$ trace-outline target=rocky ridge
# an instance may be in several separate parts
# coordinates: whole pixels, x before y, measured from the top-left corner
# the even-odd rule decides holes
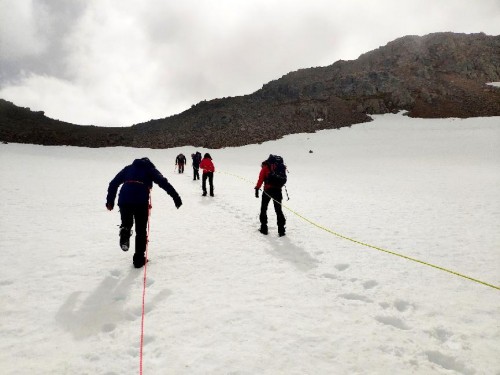
[[[90,147],[121,146],[164,148],[189,145],[197,147],[218,148],[258,143],[279,138],[288,134],[349,126],[353,124],[370,121],[370,115],[406,111],[409,116],[426,118],[455,117],[500,116],[500,89],[485,84],[500,81],[500,37],[482,34],[435,33],[424,36],[406,36],[395,40],[352,61],[339,61],[329,66],[304,69],[289,73],[264,85],[261,89],[249,95],[202,101],[180,114],[127,127],[117,128],[75,125],[47,118],[42,112],[34,112],[0,99],[0,141],[52,145],[70,145]]]

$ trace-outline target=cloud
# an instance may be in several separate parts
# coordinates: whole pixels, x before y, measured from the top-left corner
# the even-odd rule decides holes
[[[57,77],[65,73],[64,62],[68,52],[65,43],[72,34],[72,29],[79,15],[84,10],[83,1],[43,0],[1,0],[0,5],[0,41],[1,49],[0,60],[2,71],[0,78],[0,84],[4,85],[14,81],[23,76],[26,71],[38,74],[48,74]]]
[[[2,61],[2,69],[5,62],[21,60],[19,59],[38,55],[44,48],[44,41],[38,37],[34,13],[31,2],[22,1],[16,2],[1,1],[0,4],[0,49]]]
[[[372,1],[360,0],[315,0],[311,2],[292,0],[256,0],[245,2],[222,0],[215,2],[188,0],[179,2],[124,0],[119,2],[100,0],[0,0],[0,68],[0,96],[17,104],[45,111],[48,116],[73,123],[109,126],[128,125],[178,113],[202,100],[248,94],[257,90],[266,83],[296,69],[329,65],[340,59],[353,59],[398,37],[410,34],[420,35],[440,31],[500,33],[500,3],[495,0],[472,2],[464,0],[423,0],[408,2],[389,0]]]

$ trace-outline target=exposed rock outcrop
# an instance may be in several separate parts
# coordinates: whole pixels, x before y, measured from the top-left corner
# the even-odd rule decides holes
[[[259,90],[249,95],[204,101],[177,115],[128,127],[116,128],[74,125],[46,118],[42,112],[32,112],[0,99],[0,141],[42,144],[57,144],[95,147],[123,145],[137,147],[164,148],[187,145],[211,148],[251,144],[279,138],[288,134],[331,128],[337,128],[371,120],[369,114],[380,114],[404,110],[413,117],[457,117],[500,116],[500,89],[485,84],[500,81],[500,36],[489,36],[482,34],[435,33],[424,36],[408,36],[397,39],[352,61],[339,61],[329,66],[297,70],[266,84]]]

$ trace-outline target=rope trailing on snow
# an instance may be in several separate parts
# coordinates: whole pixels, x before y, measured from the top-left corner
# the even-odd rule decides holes
[[[151,201],[151,191],[150,193],[148,205],[148,218],[147,227],[146,248],[145,253],[143,282],[142,303],[141,323],[140,344],[140,375],[144,374],[143,373],[143,356],[144,334],[145,308],[145,303],[147,272],[148,254],[148,250],[150,227],[150,215],[152,206]]]
[[[272,199],[286,209],[298,217],[316,227],[342,239],[347,240],[360,245],[393,255],[418,263],[452,274],[497,290],[500,290],[500,287],[480,280],[443,267],[427,262],[389,250],[363,242],[343,235],[321,225],[309,219],[283,204],[271,198]],[[252,184],[252,181],[240,176],[230,173],[221,170],[220,173],[235,177]]]

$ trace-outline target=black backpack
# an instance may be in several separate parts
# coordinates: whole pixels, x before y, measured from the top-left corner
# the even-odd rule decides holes
[[[270,169],[270,173],[266,179],[267,183],[273,186],[281,188],[286,184],[287,180],[286,167],[282,157],[277,155],[270,155],[266,162]]]

